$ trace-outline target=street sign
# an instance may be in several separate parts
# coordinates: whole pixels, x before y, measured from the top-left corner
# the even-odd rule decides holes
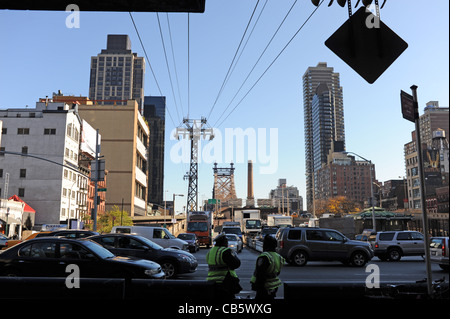
[[[401,90],[401,95],[400,93],[401,101],[401,105],[403,118],[404,118],[414,123],[416,119],[416,115],[414,101],[413,96]]]
[[[369,83],[374,83],[378,78],[403,52],[408,47],[407,43],[368,10],[363,6],[344,23],[330,38],[326,40],[325,45],[345,62]],[[375,24],[371,21],[377,19]]]

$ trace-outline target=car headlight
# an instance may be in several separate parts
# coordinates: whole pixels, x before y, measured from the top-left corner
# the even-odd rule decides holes
[[[160,273],[161,269],[159,268],[155,268],[157,269],[148,269],[144,271],[145,275],[150,276],[155,275],[159,273]]]

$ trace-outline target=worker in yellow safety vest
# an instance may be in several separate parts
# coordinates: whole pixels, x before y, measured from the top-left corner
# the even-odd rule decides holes
[[[275,252],[277,244],[276,239],[269,235],[266,235],[263,242],[263,252],[257,259],[254,273],[251,279],[252,289],[256,291],[256,295],[255,299],[274,299],[278,289],[282,284],[279,276],[282,267],[285,262],[284,258]]]
[[[239,268],[241,263],[235,252],[228,247],[228,241],[225,234],[223,233],[215,237],[215,246],[206,254],[206,259],[209,269],[207,277],[207,281],[212,281],[216,283],[216,292],[218,296],[228,299],[233,299],[236,293],[240,292],[242,288],[239,283],[239,279],[235,271],[235,269]]]

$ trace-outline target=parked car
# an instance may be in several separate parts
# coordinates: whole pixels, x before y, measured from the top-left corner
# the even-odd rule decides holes
[[[177,248],[183,250],[188,250],[188,244],[186,241],[179,239],[172,235],[168,229],[162,227],[144,226],[114,226],[111,231],[111,233],[119,233],[134,234],[142,236],[165,248]]]
[[[6,246],[8,241],[8,237],[6,235],[2,234],[0,234],[0,249]]]
[[[134,258],[118,257],[100,245],[90,240],[84,239],[77,240],[55,237],[43,237],[28,240],[18,244],[4,251],[0,255],[0,275],[7,276],[42,277],[67,277],[66,268],[69,264],[76,264],[79,268],[79,273],[81,278],[132,278],[155,279],[162,279],[165,275],[160,265],[152,261]]]
[[[14,246],[24,241],[35,238],[38,236],[40,236],[42,234],[47,234],[51,232],[35,232],[30,235],[25,239],[17,239],[13,240],[9,239],[6,244],[5,247],[2,248],[2,250],[5,250]]]
[[[373,251],[371,245],[365,242],[350,240],[338,231],[332,229],[305,227],[294,227],[290,228],[280,228],[276,235],[277,243],[277,252],[282,256],[290,263],[297,266],[305,266],[308,261],[340,261],[346,264],[351,264],[358,267],[362,267],[373,258]]]
[[[97,235],[88,238],[98,243],[116,255],[121,256],[130,256],[150,260],[159,263],[168,278],[174,278],[179,274],[195,272],[198,265],[197,259],[191,253],[178,249],[164,248],[143,236],[127,234],[114,234]]]
[[[66,230],[61,230],[49,232],[42,232],[37,234],[36,237],[53,237],[53,236],[69,238],[76,239],[81,238],[85,238],[91,236],[100,234],[97,232],[92,231],[88,230],[72,229],[68,229]]]
[[[194,253],[198,251],[199,251],[199,242],[197,237],[196,234],[192,233],[181,233],[176,237],[187,242],[188,244],[188,248],[189,252]]]
[[[382,232],[377,232],[374,244],[374,254],[381,260],[399,261],[402,256],[422,256],[425,254],[424,237],[420,232],[414,231],[386,231]]]
[[[444,271],[449,271],[449,237],[432,237],[430,243],[430,261],[439,265]]]

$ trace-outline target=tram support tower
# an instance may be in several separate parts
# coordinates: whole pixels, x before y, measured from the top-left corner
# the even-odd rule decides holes
[[[207,121],[203,116],[200,120],[184,118],[182,125],[176,129],[175,135],[178,139],[182,138],[190,140],[191,144],[190,165],[190,170],[183,178],[188,180],[188,194],[187,199],[186,212],[198,210],[198,165],[199,143],[201,136],[205,139],[211,140],[214,138],[213,129],[207,126]]]

